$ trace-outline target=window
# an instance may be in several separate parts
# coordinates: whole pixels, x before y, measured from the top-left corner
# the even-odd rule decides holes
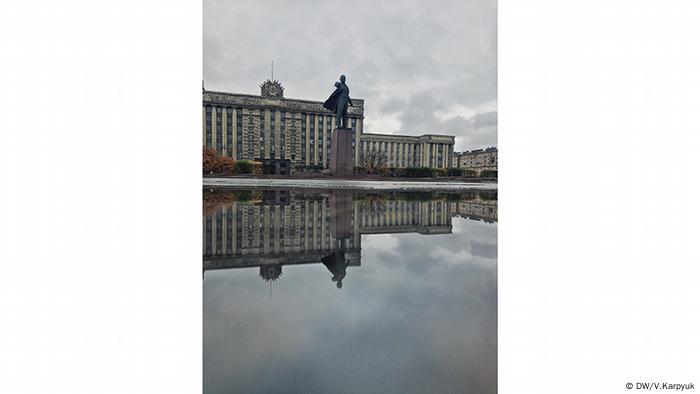
[[[232,157],[233,155],[233,127],[232,116],[233,108],[227,108],[227,118],[226,122],[227,122],[226,134],[227,152],[227,156]]]
[[[218,107],[215,108],[216,112],[216,143],[217,153],[221,155],[223,150],[222,118],[222,108]]]
[[[236,158],[241,160],[242,154],[243,130],[243,123],[242,108],[236,108],[236,145],[237,151]]]
[[[265,138],[264,117],[264,110],[260,110],[259,119],[260,124],[259,127],[259,157],[264,158],[265,156]]]
[[[283,110],[280,114],[280,158],[285,159],[286,151],[285,153],[286,143],[286,114]]]
[[[276,157],[275,150],[275,125],[276,111],[271,111],[270,114],[270,126],[269,130],[270,136],[270,158],[274,158]]]
[[[205,133],[206,143],[208,147],[212,147],[212,133],[211,122],[212,116],[211,111],[212,113],[212,108],[210,107],[206,107],[205,124]]]

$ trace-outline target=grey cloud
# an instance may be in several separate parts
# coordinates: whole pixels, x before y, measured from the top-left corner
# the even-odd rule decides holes
[[[288,97],[324,100],[330,92],[339,74],[347,74],[352,97],[365,98],[366,123],[378,123],[383,120],[398,119],[400,124],[397,130],[382,130],[373,128],[373,132],[431,133],[454,133],[457,137],[456,151],[496,144],[497,125],[483,127],[465,122],[476,114],[495,111],[497,85],[496,0],[449,0],[433,2],[406,0],[395,2],[381,2],[362,0],[351,3],[336,1],[265,1],[241,0],[234,2],[222,0],[206,0],[204,4],[204,78],[208,89],[258,94],[258,84],[270,76],[270,59],[275,60],[275,78],[282,82]],[[453,119],[441,120],[435,112],[453,107],[474,109],[455,114]]]
[[[389,115],[396,113],[406,106],[406,101],[395,97],[394,97],[385,101],[380,108],[380,113]]]

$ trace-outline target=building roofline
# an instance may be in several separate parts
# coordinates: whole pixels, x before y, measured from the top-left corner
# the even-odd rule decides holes
[[[497,152],[497,147],[493,146],[492,147],[484,148],[480,148],[471,150],[467,150],[460,152],[455,152],[455,155],[462,155],[469,154],[484,153]]]
[[[408,138],[413,138],[418,139],[422,137],[432,137],[449,138],[454,140],[455,136],[451,135],[441,134],[431,134],[411,135],[393,134],[371,133],[363,133],[362,136],[376,136],[384,138],[385,137]]]
[[[308,103],[315,104],[323,104],[325,100],[324,101],[320,101],[304,99],[293,98],[279,97],[271,97],[259,95],[242,93],[231,92],[227,92],[211,90],[204,90],[203,94],[207,93],[211,93],[227,95],[236,96],[241,96],[255,98],[273,99],[285,101],[295,101]],[[353,98],[353,102],[357,100],[364,104],[364,99],[358,98]]]

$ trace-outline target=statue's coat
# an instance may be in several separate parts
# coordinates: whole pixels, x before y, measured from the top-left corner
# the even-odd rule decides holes
[[[349,96],[349,87],[344,83],[339,83],[335,90],[323,104],[323,107],[333,112],[338,117],[345,117],[347,113],[347,108],[348,104],[353,105],[351,100]]]

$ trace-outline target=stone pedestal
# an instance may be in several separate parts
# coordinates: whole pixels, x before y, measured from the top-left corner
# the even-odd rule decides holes
[[[346,128],[336,128],[333,132],[331,140],[330,172],[336,177],[344,177],[351,176],[353,173],[352,137],[354,133],[352,129]]]
[[[352,191],[346,190],[333,190],[329,198],[330,214],[330,228],[332,237],[338,239],[344,239],[352,237],[352,220],[353,208],[352,199],[353,195]]]

